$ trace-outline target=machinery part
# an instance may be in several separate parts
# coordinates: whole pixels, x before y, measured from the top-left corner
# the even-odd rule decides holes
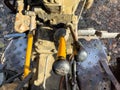
[[[0,79],[1,77],[0,82],[0,87],[2,85],[5,77],[3,72],[0,72]]]
[[[77,83],[79,87],[80,90],[102,90],[106,89],[107,90],[111,90],[111,81],[110,81],[105,73],[105,72],[101,66],[99,62],[100,59],[105,59],[107,58],[106,49],[102,43],[99,39],[95,39],[93,40],[87,41],[84,39],[79,39],[82,44],[87,52],[88,54],[87,59],[82,62],[77,62],[77,63],[76,67],[77,65],[76,71],[77,69],[76,73],[77,77],[76,80],[77,78]],[[102,55],[102,56],[100,55],[101,53]]]
[[[86,4],[87,0],[84,0],[83,5],[81,9],[80,14],[78,16],[78,23],[80,19],[84,9]]]
[[[32,52],[33,40],[33,30],[37,29],[36,28],[35,19],[36,17],[34,12],[26,12],[26,14],[30,16],[30,23],[29,30],[30,30],[28,34],[28,41],[27,45],[26,56],[24,68],[24,79],[30,72],[30,68],[31,56]]]
[[[70,61],[71,65],[71,70],[70,74],[66,75],[67,76],[62,76],[60,82],[59,86],[59,90],[64,90],[65,87],[65,90],[81,90],[78,88],[77,77],[77,70],[76,66],[77,62],[74,60],[72,60]]]
[[[116,90],[120,90],[120,84],[119,83],[113,74],[106,62],[107,60],[104,59],[99,61],[100,63],[103,67],[109,78],[112,82],[116,89]]]
[[[68,90],[69,90],[68,83],[68,75],[65,75],[65,89]]]
[[[29,82],[33,75],[33,72],[31,72],[23,79],[25,80],[22,80],[20,84],[17,86],[15,90],[21,90],[24,86],[25,84]]]
[[[68,27],[70,28],[70,31],[73,38],[74,42],[78,42],[78,38],[74,30],[74,28],[72,24],[73,23],[68,23],[67,26]]]
[[[16,32],[23,33],[24,32],[32,29],[33,31],[36,27],[36,18],[35,14],[33,14],[32,10],[30,13],[28,11],[25,16],[23,13],[24,9],[24,0],[17,0],[17,7],[18,13],[16,14],[15,23],[14,27]],[[32,12],[32,15],[31,13]]]
[[[87,50],[83,50],[83,49],[79,51],[77,55],[77,59],[76,60],[81,62],[85,60],[86,60],[86,59],[88,55],[86,51]]]
[[[31,15],[31,11],[28,11],[28,13],[24,15],[23,15],[22,11],[24,11],[24,0],[17,0],[18,8],[18,12],[16,16],[15,26],[15,30],[20,33],[29,30],[31,31],[35,29],[30,25],[36,26],[36,23],[35,16],[38,16],[38,22],[40,23],[40,27],[42,27],[42,26],[48,29],[49,28],[53,28],[48,30],[50,33],[46,33],[47,30],[45,29],[40,30],[36,31],[40,33],[38,33],[38,37],[36,40],[35,45],[35,49],[37,53],[38,55],[39,53],[38,67],[37,79],[35,82],[36,85],[40,86],[45,80],[43,71],[46,66],[46,63],[44,66],[45,59],[43,59],[47,57],[44,57],[46,53],[43,52],[51,53],[51,56],[53,53],[56,54],[55,50],[57,49],[53,46],[55,45],[55,44],[52,39],[49,35],[46,35],[51,33],[51,32],[55,32],[52,30],[57,28],[55,26],[59,24],[60,23],[64,23],[65,25],[68,23],[72,22],[71,24],[73,25],[71,31],[72,35],[73,35],[75,51],[74,54],[78,56],[80,55],[81,57],[81,53],[86,51],[89,52],[82,55],[85,55],[85,60],[82,61],[84,62],[77,62],[77,63],[78,68],[80,64],[80,68],[77,69],[80,74],[78,72],[78,76],[82,76],[80,78],[78,77],[79,82],[81,81],[82,83],[79,83],[79,87],[81,84],[82,88],[86,83],[85,82],[83,79],[87,72],[87,75],[91,75],[92,76],[86,76],[92,78],[93,80],[93,82],[87,78],[86,81],[91,81],[87,83],[88,84],[91,83],[95,85],[91,85],[90,89],[89,88],[85,87],[84,88],[88,88],[86,90],[93,90],[92,86],[99,84],[98,81],[102,79],[103,73],[102,75],[100,71],[99,64],[97,67],[98,58],[100,58],[98,54],[102,53],[106,54],[105,53],[101,44],[97,43],[98,46],[96,50],[96,46],[92,45],[89,41],[88,45],[85,45],[85,50],[82,44],[78,42],[77,27],[78,18],[74,13],[80,1],[81,0],[43,0],[43,5],[38,6],[30,5],[30,9],[27,10],[33,10]],[[66,60],[66,48],[63,47],[60,51],[59,49],[58,56],[59,59],[53,64],[58,63],[60,66],[60,70],[61,68],[62,67],[65,71],[64,73],[68,72],[69,64]],[[95,73],[98,72],[98,75],[99,73],[101,77],[97,77],[100,79],[97,81],[98,80],[94,80],[92,75]],[[86,0],[85,1],[79,17],[80,19],[83,10],[85,6],[86,2]],[[47,71],[47,72],[52,73],[51,70],[51,66]],[[97,71],[95,71],[96,67],[99,68]],[[51,60],[50,64],[52,64],[54,62]],[[49,75],[45,77],[51,77],[49,76],[54,74],[52,74]],[[36,7],[39,11],[39,12],[36,11]],[[28,68],[28,73],[30,64],[27,68]],[[59,73],[63,72],[61,69]],[[86,57],[88,53],[88,57],[86,59]],[[30,57],[29,60],[28,65],[30,62]],[[43,42],[48,42],[50,43],[45,43]],[[45,49],[48,49],[48,51],[46,50],[45,52]],[[92,60],[94,62],[91,64]],[[48,81],[48,83],[50,82],[51,84],[51,81]],[[75,71],[75,76],[76,74],[76,70]],[[47,12],[47,10],[49,11],[51,12]],[[37,45],[36,43],[37,41],[38,43]],[[61,51],[63,52],[65,53],[61,53]],[[31,53],[30,51],[28,55]],[[67,69],[66,71],[66,67],[67,65]],[[75,84],[75,88],[76,90],[76,86]],[[53,90],[55,89],[51,89],[49,90]],[[57,84],[53,85],[56,86]],[[45,34],[43,33],[44,31],[45,33]],[[32,44],[31,42],[30,46]],[[90,48],[91,46],[93,48]],[[91,72],[94,73],[92,74],[91,73]],[[45,9],[42,8],[44,7]],[[54,47],[54,51],[53,48],[53,47]],[[82,57],[78,58],[79,59]],[[54,65],[57,66],[59,65]],[[37,36],[36,34],[35,36]],[[52,45],[51,43],[52,41]],[[49,48],[50,46],[50,50]],[[87,47],[87,51],[86,49]],[[91,54],[92,52],[92,56]],[[76,68],[76,66],[74,67]],[[90,71],[91,69],[92,71]],[[43,77],[44,79],[43,81]],[[89,46],[90,44],[90,47]],[[47,47],[44,47],[45,46]],[[45,48],[42,48],[43,47]],[[41,50],[42,49],[44,50]],[[96,52],[93,52],[94,51]],[[26,56],[27,58],[27,55]],[[97,61],[94,61],[95,60]],[[46,73],[46,70],[45,71]],[[26,76],[27,78],[27,75]]]
[[[44,72],[45,68],[46,58],[48,55],[49,53],[49,58],[50,58],[48,63],[48,67],[50,68],[47,68],[46,75],[46,89],[54,90],[58,90],[60,76],[59,76],[55,74],[54,73],[52,70],[52,66],[55,60],[56,56],[55,56],[57,52],[56,48],[58,47],[56,45],[55,47],[54,37],[53,39],[54,33],[55,31],[49,27],[47,26],[43,26],[45,27],[38,27],[38,30],[35,31],[35,40],[34,44],[35,50],[37,54],[37,58],[38,57],[36,61],[38,65],[36,66],[36,70],[34,83],[36,86],[40,86],[40,89],[43,89],[42,84],[43,86]]]
[[[13,6],[10,2],[10,0],[4,0],[5,5],[14,13],[16,13],[17,9],[16,11],[15,4],[16,0],[13,0]]]
[[[77,74],[76,76],[77,72],[77,68],[76,70],[77,65],[76,67],[76,61],[74,59],[72,66],[72,90],[77,90]]]
[[[58,50],[57,57],[57,61],[54,62],[53,66],[53,70],[56,74],[60,75],[64,75],[63,76],[69,73],[70,69],[70,66],[68,61],[66,61],[66,42],[64,37],[62,35],[60,38]]]
[[[43,24],[47,23],[48,21],[50,25],[56,25],[62,23],[66,24],[71,22],[75,25],[75,29],[77,26],[76,22],[78,22],[77,16],[74,13],[80,1],[81,0],[74,0],[74,2],[73,4],[73,0],[69,1],[69,2],[65,0],[61,1],[63,0],[57,1],[58,3],[55,2],[53,3],[43,0],[43,2],[42,1],[38,1],[43,3],[41,5],[40,3],[40,7],[37,7],[33,5],[28,6],[30,5],[27,6],[30,7],[32,11],[30,11],[28,8],[28,12],[33,12],[36,14],[33,19],[35,23],[32,23],[33,25],[36,24],[36,20],[35,17],[38,16],[38,17],[41,21],[38,20],[38,22],[42,23]],[[24,6],[26,6],[24,2],[24,0],[17,0],[17,7],[18,13],[16,14],[15,25],[15,31],[19,32],[20,33],[24,32],[28,30],[29,30],[30,22],[30,20],[31,22],[30,17],[32,17],[26,14],[24,16],[23,11],[25,11],[24,8]],[[50,11],[50,13],[47,12]],[[34,2],[33,0],[32,2]]]
[[[84,38],[88,40],[100,38],[114,38],[119,39],[120,37],[120,33],[110,33],[106,31],[102,31],[100,30],[98,31],[92,28],[88,28],[87,30],[78,30],[78,37],[80,38]]]
[[[60,37],[63,36],[63,38],[66,34],[66,29],[64,28],[59,28],[59,29],[55,31],[54,36],[54,40],[56,41],[60,40]]]
[[[70,72],[70,66],[68,61],[64,60],[58,60],[54,62],[53,66],[53,70],[56,74],[64,76]]]
[[[71,0],[70,1],[62,0],[64,1],[60,0],[53,0],[55,1],[51,0],[50,1],[48,0],[43,0],[44,3],[43,3],[48,10],[50,10],[51,13],[61,13],[62,12],[64,14],[74,14],[75,11],[80,1],[81,0],[73,0],[75,1]]]
[[[48,62],[49,56],[47,56],[46,61],[45,67],[44,74],[43,86],[44,90],[46,89],[46,74],[48,66]]]
[[[63,82],[65,78],[63,75],[60,80],[59,86],[59,90],[62,90],[63,88]]]
[[[26,53],[26,57],[24,67],[24,79],[30,72],[30,67],[31,55],[32,51],[33,39],[33,35],[34,34],[30,33],[28,35],[28,40]]]
[[[73,30],[73,25],[69,23],[67,26],[69,27],[74,41],[74,51],[75,59],[78,61],[84,61],[87,57],[87,53],[85,49],[81,43],[81,42],[78,41],[78,37],[77,36]]]
[[[5,66],[5,70],[6,69],[18,72],[18,73],[23,71],[24,62],[25,60],[26,47],[27,43],[26,45],[27,39],[26,38],[20,37],[21,38],[13,39],[12,39],[6,48],[2,55],[1,60],[1,64]]]
[[[37,60],[36,58],[36,65],[35,63],[36,67],[36,69],[35,67],[36,71],[33,77],[34,83],[35,87],[36,86],[41,90],[43,90],[44,74],[44,73],[46,65],[46,58],[48,55],[48,54],[40,54],[40,57],[39,55]],[[53,90],[58,90],[59,84],[60,76],[56,75],[52,70],[52,66],[54,62],[55,61],[53,56],[50,54],[49,54],[49,58],[48,65],[49,68],[47,68],[46,75],[46,89]]]
[[[35,12],[31,11],[25,11],[25,15],[29,16],[30,18],[30,24],[29,28],[30,32],[36,29],[36,17]]]
[[[65,59],[66,59],[66,42],[64,37],[62,37],[64,36],[60,37],[59,46],[58,48],[57,59],[62,59],[60,58]]]

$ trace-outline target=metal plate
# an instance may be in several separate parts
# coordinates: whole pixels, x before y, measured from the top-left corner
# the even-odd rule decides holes
[[[19,72],[23,70],[24,63],[25,59],[26,49],[26,45],[27,39],[25,38],[17,38],[19,39],[15,39],[11,40],[9,44],[5,50],[5,51],[2,56],[1,61],[2,65],[3,64],[7,66],[4,68]]]
[[[82,62],[77,63],[77,73],[79,77],[78,76],[78,81],[81,83],[78,83],[81,89],[82,90],[110,90],[110,81],[109,81],[107,76],[104,71],[100,65],[99,60],[104,59],[102,58],[106,59],[107,55],[106,56],[105,48],[102,44],[100,40],[97,39],[95,40],[88,41],[84,40],[80,40],[86,50],[88,54],[88,56],[86,60]],[[102,57],[100,56],[101,54],[102,56]]]

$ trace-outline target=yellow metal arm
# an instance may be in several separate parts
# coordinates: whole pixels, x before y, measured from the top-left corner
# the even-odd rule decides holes
[[[61,57],[65,59],[66,59],[66,42],[64,37],[63,36],[61,37],[60,38],[58,50],[57,56],[58,58]]]
[[[33,39],[33,35],[32,34],[28,34],[28,40],[26,54],[26,58],[24,66],[24,79],[30,72],[30,65],[31,55],[32,49]]]

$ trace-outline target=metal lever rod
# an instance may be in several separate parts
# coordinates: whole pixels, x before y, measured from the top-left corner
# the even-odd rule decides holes
[[[48,64],[49,54],[46,59],[45,67],[44,74],[43,86],[44,90],[46,89],[46,76]]]
[[[100,60],[100,63],[103,67],[105,71],[108,75],[109,78],[112,82],[116,89],[116,90],[120,90],[120,85],[116,78],[114,76],[112,72],[105,61],[106,60]]]
[[[97,38],[118,38],[119,40],[120,36],[120,33],[117,33],[113,32],[115,33],[110,32],[110,33],[106,31],[99,31],[92,29],[89,29],[85,30],[78,30],[78,37],[84,37],[82,38],[87,37],[88,37],[88,36],[94,39]]]

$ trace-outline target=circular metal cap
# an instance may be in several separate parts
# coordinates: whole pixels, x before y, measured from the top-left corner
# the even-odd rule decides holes
[[[52,68],[53,70],[56,74],[64,76],[65,75],[69,73],[70,69],[70,65],[68,61],[64,60],[59,60],[55,61]]]
[[[80,50],[78,53],[78,61],[84,61],[86,59],[88,55],[86,51],[84,50]]]

